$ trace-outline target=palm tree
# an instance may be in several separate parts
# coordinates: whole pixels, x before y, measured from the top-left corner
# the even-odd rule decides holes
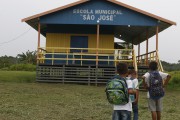
[[[36,64],[36,53],[38,52],[34,51],[29,51],[29,49],[26,53],[18,54],[17,57],[20,61],[20,62],[25,63],[32,64]]]

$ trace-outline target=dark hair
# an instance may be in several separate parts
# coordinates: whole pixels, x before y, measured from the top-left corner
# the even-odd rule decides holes
[[[128,74],[137,74],[135,70],[133,69],[132,69],[128,71]]]
[[[155,61],[153,61],[149,63],[149,69],[153,71],[157,70],[158,68],[158,63]]]
[[[128,72],[128,67],[126,63],[119,63],[117,66],[117,71],[120,75],[125,74],[129,73]]]

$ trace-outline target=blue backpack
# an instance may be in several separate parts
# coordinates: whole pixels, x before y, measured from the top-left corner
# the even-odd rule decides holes
[[[163,82],[162,78],[159,73],[158,71],[152,71],[148,73],[150,74],[149,81],[149,86],[150,84],[149,89],[150,98],[156,100],[157,100],[164,96]]]
[[[128,103],[129,101],[128,87],[126,82],[125,78],[123,78],[118,75],[117,75],[112,78],[112,79],[108,81],[106,86],[106,90],[105,90],[107,98],[110,104],[119,105],[124,105]]]

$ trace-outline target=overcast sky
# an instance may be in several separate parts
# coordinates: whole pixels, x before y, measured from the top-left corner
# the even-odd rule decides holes
[[[32,51],[36,50],[37,46],[37,32],[25,23],[21,23],[21,19],[55,8],[78,0],[0,0],[0,56],[8,55],[9,56],[15,56],[20,53],[25,52],[28,50]],[[154,14],[173,21],[177,23],[177,26],[172,26],[159,34],[159,52],[161,60],[163,60],[172,63],[177,63],[178,60],[180,60],[180,25],[179,27],[180,19],[180,0],[117,0],[119,1]],[[155,37],[150,39],[150,51],[155,51]],[[45,45],[45,38],[41,37],[41,46],[44,47]],[[143,43],[141,53],[145,53],[145,43]],[[23,36],[17,39],[21,34],[25,34]]]

